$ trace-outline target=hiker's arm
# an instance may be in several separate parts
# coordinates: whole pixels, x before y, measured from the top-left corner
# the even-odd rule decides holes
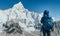
[[[43,16],[41,19],[41,23],[43,23]]]
[[[43,16],[41,19],[41,24],[43,24]],[[41,28],[40,33],[42,30],[42,25]]]

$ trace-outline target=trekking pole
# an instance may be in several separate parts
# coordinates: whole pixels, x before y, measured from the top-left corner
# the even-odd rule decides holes
[[[42,36],[42,31],[40,29],[40,36]]]

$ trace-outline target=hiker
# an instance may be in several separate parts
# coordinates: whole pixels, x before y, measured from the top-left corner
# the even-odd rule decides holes
[[[41,19],[41,23],[43,24],[41,28],[42,33],[43,31],[43,36],[47,36],[45,35],[50,36],[50,30],[54,31],[53,30],[53,25],[54,27],[53,21],[51,17],[49,17],[49,11],[45,10],[43,14],[43,17]]]

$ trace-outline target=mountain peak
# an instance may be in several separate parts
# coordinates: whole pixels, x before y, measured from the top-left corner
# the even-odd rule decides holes
[[[16,4],[12,7],[15,9],[15,8],[18,9],[24,9],[24,7],[22,3],[20,2]]]
[[[23,7],[23,4],[20,2],[16,4],[15,3],[14,7],[18,7],[19,6]]]

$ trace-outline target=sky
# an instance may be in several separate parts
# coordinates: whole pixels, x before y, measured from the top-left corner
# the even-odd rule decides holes
[[[0,0],[0,9],[4,10],[7,9],[12,8],[13,5],[19,3],[17,2],[22,2],[23,6],[30,11],[35,11],[33,12],[41,13],[45,11],[43,10],[48,10],[50,12],[50,16],[56,17],[56,18],[60,19],[60,0]]]

